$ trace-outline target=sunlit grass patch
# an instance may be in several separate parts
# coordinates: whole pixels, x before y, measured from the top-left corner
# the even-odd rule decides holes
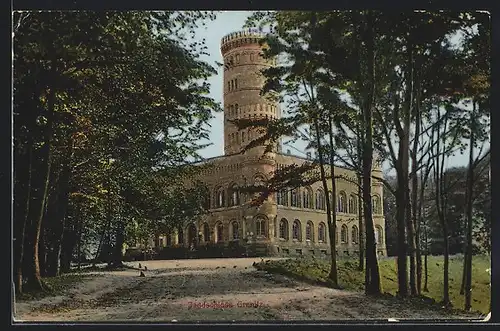
[[[327,260],[299,258],[301,259],[269,260],[257,264],[256,268],[267,272],[281,274],[315,284],[329,286],[328,277],[331,263]],[[490,267],[490,258],[486,256],[474,256],[473,260],[472,291],[472,310],[487,314],[490,310],[490,275],[487,271]],[[423,297],[419,302],[426,303],[441,302],[443,297],[443,256],[428,256],[428,292],[422,292]],[[337,263],[339,284],[342,289],[356,291],[364,291],[364,272],[358,269],[358,261],[354,259],[339,259]],[[464,296],[459,294],[462,279],[463,257],[457,256],[450,258],[449,276],[450,282],[450,299],[454,308],[459,309],[464,309]],[[382,292],[395,296],[398,288],[397,279],[397,267],[395,258],[385,258],[378,261],[381,279]],[[422,290],[424,285],[424,274],[422,280]]]

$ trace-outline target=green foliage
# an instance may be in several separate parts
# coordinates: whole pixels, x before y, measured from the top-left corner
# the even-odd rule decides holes
[[[181,172],[181,166],[193,158],[199,159],[198,150],[203,147],[198,141],[208,137],[208,123],[214,112],[220,111],[220,105],[208,96],[210,86],[207,79],[216,72],[215,68],[200,59],[207,49],[203,41],[193,42],[192,37],[197,26],[215,17],[213,12],[53,12],[32,12],[27,16],[17,13],[15,19],[18,23],[14,37],[14,135],[16,155],[23,161],[16,163],[19,170],[27,166],[26,156],[31,143],[37,148],[44,145],[44,136],[50,119],[53,128],[50,140],[52,150],[51,163],[69,164],[71,169],[69,203],[66,226],[70,232],[80,231],[84,245],[98,242],[103,232],[113,238],[115,230],[125,223],[139,224],[143,237],[158,230],[157,219],[168,218],[170,223],[182,222],[199,214],[199,189],[185,188],[172,174]],[[53,91],[55,95],[53,114],[49,110],[47,95]],[[158,172],[168,167],[170,176],[163,176]],[[179,217],[179,208],[184,208],[188,213]],[[19,177],[17,184],[21,185],[23,179]]]
[[[264,270],[268,272],[281,274],[316,284],[328,286],[327,278],[330,266],[328,261],[317,259],[286,259],[261,262],[256,265],[257,270]],[[489,257],[478,255],[473,258],[473,310],[478,311],[483,314],[489,313],[491,292],[490,286],[491,278],[486,270],[491,267]],[[339,283],[344,290],[359,291],[364,290],[364,273],[357,269],[357,261],[346,259],[338,259]],[[428,273],[428,293],[423,293],[424,296],[440,302],[442,298],[443,274],[442,270],[443,266],[442,257],[438,256],[430,256],[428,263],[429,268]],[[463,257],[455,256],[450,261],[450,297],[454,307],[462,307],[464,298],[460,294],[460,285],[462,277]],[[394,295],[398,289],[396,269],[396,262],[394,258],[388,258],[379,260],[382,291]]]

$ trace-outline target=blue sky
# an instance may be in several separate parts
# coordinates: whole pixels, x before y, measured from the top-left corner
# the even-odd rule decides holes
[[[207,52],[211,55],[203,59],[212,64],[216,61],[222,62],[222,57],[220,51],[220,41],[223,36],[235,31],[241,30],[244,24],[246,19],[251,13],[250,11],[225,11],[217,15],[217,19],[207,23],[206,27],[202,27],[197,31],[197,35],[200,39],[205,38],[208,49]],[[205,158],[219,156],[223,154],[224,145],[223,141],[224,137],[223,132],[223,114],[219,112],[211,122],[210,142],[213,144],[200,151],[200,155]],[[218,74],[210,78],[211,89],[210,96],[222,104],[223,88],[223,68],[217,68]],[[467,155],[457,155],[449,158],[448,167],[467,165],[468,161]],[[290,149],[291,153],[301,156],[305,156],[304,148],[306,144],[297,142],[294,148],[284,147],[284,150]]]

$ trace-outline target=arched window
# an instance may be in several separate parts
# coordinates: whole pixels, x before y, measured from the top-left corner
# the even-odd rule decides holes
[[[236,139],[236,143],[239,144],[240,138],[239,140],[239,135],[238,131],[235,135]]]
[[[351,214],[358,214],[358,209],[356,196],[354,195],[350,195],[349,200],[349,205],[348,212]]]
[[[254,62],[253,61],[255,60],[255,56],[254,53],[251,53],[250,56],[250,61]]]
[[[216,242],[222,242],[223,240],[223,225],[220,221],[216,226]]]
[[[230,188],[230,206],[238,206],[240,203],[239,189],[237,185],[235,184],[233,184]]]
[[[338,202],[337,211],[341,213],[346,213],[347,211],[347,201],[346,194],[344,191],[340,191],[338,197]]]
[[[325,210],[325,196],[323,191],[319,189],[318,189],[316,193],[316,209],[323,210]]]
[[[203,225],[204,240],[205,242],[209,242],[210,240],[210,229],[208,223],[205,222]]]
[[[294,207],[299,207],[299,190],[298,188],[291,190],[291,206]]]
[[[230,110],[230,116],[234,116],[234,105],[231,105],[229,106]]]
[[[224,207],[225,203],[225,193],[223,188],[218,188],[218,189],[216,192],[216,202],[215,204],[216,208]]]
[[[306,240],[309,241],[314,241],[313,238],[314,238],[313,229],[313,223],[310,221],[309,220],[306,224]]]
[[[239,64],[240,62],[240,56],[238,53],[236,56],[236,63]]]
[[[227,82],[227,88],[229,92],[231,89],[230,81]]]
[[[359,242],[359,233],[358,229],[356,225],[353,225],[352,228],[352,232],[351,237],[353,245],[354,244],[358,244]]]
[[[244,131],[242,133],[242,142],[245,142],[245,137],[246,135]]]
[[[239,225],[237,221],[233,221],[231,224],[232,230],[232,239],[234,240],[238,240],[240,238],[239,233]]]
[[[210,202],[211,198],[210,197],[210,193],[208,192],[204,195],[203,202],[203,208],[207,210],[211,209],[210,208]]]
[[[307,187],[306,187],[303,192],[303,208],[307,208],[312,209],[312,192],[311,188]]]
[[[231,86],[230,90],[232,91],[234,88],[234,80],[231,80]]]
[[[293,223],[292,232],[292,239],[296,240],[301,241],[301,226],[300,221],[296,219]]]
[[[341,228],[341,243],[347,243],[348,241],[348,230],[346,225],[342,225]]]
[[[279,238],[282,239],[288,240],[288,222],[287,220],[283,218],[280,222],[279,225]]]
[[[321,222],[318,227],[318,241],[321,242],[326,242],[326,227],[324,223],[322,222]]]
[[[183,229],[178,229],[178,243],[179,245],[183,245],[184,243],[184,234]]]
[[[383,243],[383,230],[381,226],[380,225],[376,225],[375,228],[375,234],[376,244],[378,245],[382,245]]]
[[[382,214],[381,205],[381,200],[379,196],[378,195],[374,195],[373,197],[372,195],[372,205],[373,213],[376,214]]]
[[[239,109],[239,105],[237,104],[235,104],[235,114],[233,115],[238,116]]]
[[[256,234],[257,236],[266,237],[266,232],[267,234],[266,227],[266,221],[264,218],[258,217],[255,222],[256,226]]]
[[[238,81],[236,78],[234,81],[234,88],[237,89],[238,87]]]
[[[280,190],[277,194],[277,204],[280,205],[284,206],[288,206],[288,190],[286,189],[282,189],[284,190]]]

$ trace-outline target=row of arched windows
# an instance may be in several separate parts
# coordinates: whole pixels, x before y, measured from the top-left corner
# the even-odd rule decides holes
[[[282,218],[279,223],[278,233],[277,234],[280,239],[285,240],[289,240],[289,228],[288,219]],[[302,229],[301,222],[296,219],[292,224],[292,240],[303,241],[302,233]],[[315,234],[314,225],[312,221],[307,221],[305,229],[305,240],[313,242],[316,241],[314,234]],[[318,226],[317,231],[317,242],[326,242],[326,227],[325,223],[321,222]]]
[[[241,106],[241,107],[237,104],[232,105],[228,105],[227,110],[230,116],[236,116],[241,115],[248,112],[255,112],[259,113],[262,112],[266,112],[271,113],[277,115],[277,106],[269,104],[253,104],[245,106]],[[232,90],[231,88],[233,80],[235,88],[237,88],[237,79],[228,81],[228,89]]]
[[[326,210],[326,204],[324,191],[321,189],[317,189],[314,195],[312,189],[308,187],[302,190],[302,191],[298,188],[290,190],[284,189],[277,193],[277,205],[296,207],[310,209]],[[358,214],[358,197],[353,194],[351,194],[348,199],[345,191],[340,191],[337,196],[336,211],[340,213]],[[372,197],[372,206],[374,214],[382,214],[380,198],[377,194]],[[328,196],[332,196],[331,191]]]
[[[279,223],[278,237],[283,240],[289,240],[289,235],[288,220],[282,218]],[[303,241],[302,232],[302,226],[300,221],[297,219],[292,222],[292,240]],[[305,240],[313,242],[315,241],[314,230],[314,225],[312,221],[307,221],[305,228]],[[336,242],[338,243],[347,244],[349,239],[348,229],[347,225],[343,224],[340,230],[340,241],[339,243],[338,232],[336,234]],[[326,242],[326,224],[322,222],[318,224],[317,241],[319,242]],[[359,228],[354,224],[351,228],[351,240],[353,244],[359,244]],[[383,228],[379,225],[375,225],[375,238],[377,244],[383,244]]]
[[[226,58],[226,62],[223,69],[227,70],[231,69],[235,64],[240,64],[242,56],[244,59],[245,55],[245,54],[236,53],[235,55],[232,55]],[[258,60],[259,58],[259,53],[257,52],[250,52],[248,55],[248,60],[246,61],[255,62],[257,58]],[[271,63],[269,64],[275,65],[276,63],[276,59],[271,59],[273,60],[267,60]]]

